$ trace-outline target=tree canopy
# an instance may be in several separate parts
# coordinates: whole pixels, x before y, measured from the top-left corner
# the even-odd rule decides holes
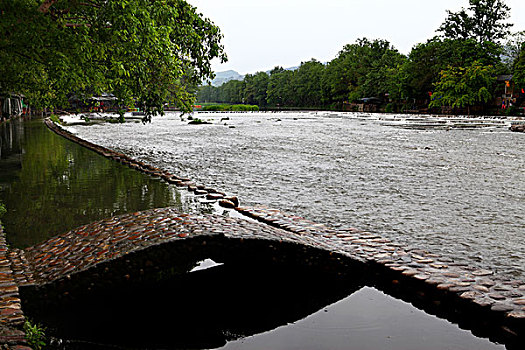
[[[142,107],[148,117],[163,111],[165,103],[170,102],[185,110],[190,108],[194,94],[192,90],[203,80],[213,77],[210,61],[214,58],[226,59],[221,42],[222,36],[218,27],[198,13],[196,8],[181,0],[0,0],[0,93],[22,93],[35,105],[43,107],[66,105],[70,96],[87,97],[104,92],[113,93],[121,105]]]
[[[493,66],[484,66],[480,61],[475,61],[467,67],[456,67],[450,66],[439,74],[442,76],[435,86],[435,91],[430,106],[470,107],[478,103],[487,103],[492,97],[491,90],[491,86],[495,83],[496,79]]]
[[[333,60],[324,64],[313,59],[300,65],[298,69],[288,70],[278,67],[268,73],[258,72],[260,85],[253,87],[253,76],[247,76],[244,81],[232,81],[220,87],[207,86],[200,89],[198,96],[200,101],[235,103],[245,101],[271,107],[299,107],[339,109],[367,97],[376,97],[385,104],[390,103],[390,110],[398,110],[431,107],[447,106],[460,108],[476,106],[481,110],[503,93],[504,87],[493,83],[498,75],[513,75],[519,91],[525,88],[525,31],[510,35],[508,19],[510,10],[503,0],[468,0],[469,6],[457,12],[450,12],[438,31],[442,34],[422,43],[416,44],[408,55],[400,54],[387,40],[362,38],[345,46]],[[253,97],[255,89],[260,98],[258,103]],[[521,97],[515,94],[511,98]]]
[[[469,0],[469,5],[468,9],[463,8],[457,12],[447,11],[448,15],[445,21],[438,30],[445,38],[454,39],[474,39],[480,43],[491,42],[497,42],[506,37],[509,33],[509,28],[513,25],[505,22],[510,17],[510,7],[502,0]]]

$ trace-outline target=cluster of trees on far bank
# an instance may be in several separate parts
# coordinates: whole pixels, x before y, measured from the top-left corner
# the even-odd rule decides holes
[[[341,109],[353,102],[358,102],[365,98],[375,97],[391,110],[399,110],[431,107],[441,110],[443,106],[470,112],[472,107],[479,112],[487,112],[498,104],[499,110],[505,102],[512,112],[523,96],[521,88],[525,86],[525,32],[510,33],[511,24],[507,23],[510,10],[503,0],[469,0],[469,6],[457,12],[448,11],[448,16],[437,30],[437,35],[426,42],[415,45],[408,55],[401,54],[386,40],[371,40],[364,38],[345,46],[333,60],[325,64],[314,59],[302,63],[297,70],[286,70],[279,66],[270,71],[246,75],[243,81],[230,81],[218,87],[209,85],[201,87],[197,95],[199,101],[237,104],[242,103],[258,105],[262,108],[292,107]],[[502,98],[506,83],[509,90],[511,81],[497,81],[497,77],[502,75],[513,75],[512,86],[516,93],[497,101],[496,97]]]

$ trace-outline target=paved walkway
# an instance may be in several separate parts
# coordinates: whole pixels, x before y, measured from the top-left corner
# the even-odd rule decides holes
[[[17,281],[17,276],[21,273],[20,268],[23,264],[16,263],[17,254],[9,251],[4,235],[2,226],[0,224],[0,348],[15,349],[28,349],[26,346],[25,335],[22,329],[25,319],[21,307],[21,303]],[[21,268],[25,272],[25,266]]]

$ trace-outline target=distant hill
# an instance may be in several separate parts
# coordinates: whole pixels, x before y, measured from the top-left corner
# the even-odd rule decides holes
[[[217,87],[222,85],[232,80],[243,80],[244,76],[233,70],[226,70],[228,71],[216,72],[216,77],[211,81],[211,85]],[[298,66],[294,66],[296,67],[285,68],[285,70],[295,70],[299,68]],[[270,74],[271,70],[265,72],[268,74]]]
[[[233,80],[243,80],[244,76],[233,70],[227,70],[229,71],[217,72],[216,74],[216,78],[212,80],[211,85],[218,87],[227,82]]]

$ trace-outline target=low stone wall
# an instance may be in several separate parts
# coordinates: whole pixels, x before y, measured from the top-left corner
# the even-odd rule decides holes
[[[25,334],[22,329],[25,319],[22,311],[18,285],[16,276],[22,267],[17,261],[17,254],[9,250],[6,241],[2,226],[0,224],[0,349],[28,349]]]
[[[512,126],[511,124],[510,130],[514,132],[525,132],[525,124],[513,124]]]
[[[319,249],[318,242],[310,236],[298,236],[287,231],[252,221],[215,215],[192,216],[180,213],[172,208],[163,208],[119,216],[86,225],[25,250],[24,254],[27,259],[27,274],[32,272],[34,276],[33,284],[26,284],[21,290],[25,305],[38,298],[38,304],[81,300],[83,295],[117,286],[152,283],[168,278],[170,274],[184,274],[191,270],[199,261],[210,258],[223,262],[243,254],[247,246],[256,244],[261,250],[261,257],[275,261],[286,257],[282,250],[294,250],[299,251],[305,249],[325,251],[327,256],[332,253],[331,249]],[[252,253],[249,259],[253,259],[257,256]],[[264,250],[273,252],[265,255]]]

